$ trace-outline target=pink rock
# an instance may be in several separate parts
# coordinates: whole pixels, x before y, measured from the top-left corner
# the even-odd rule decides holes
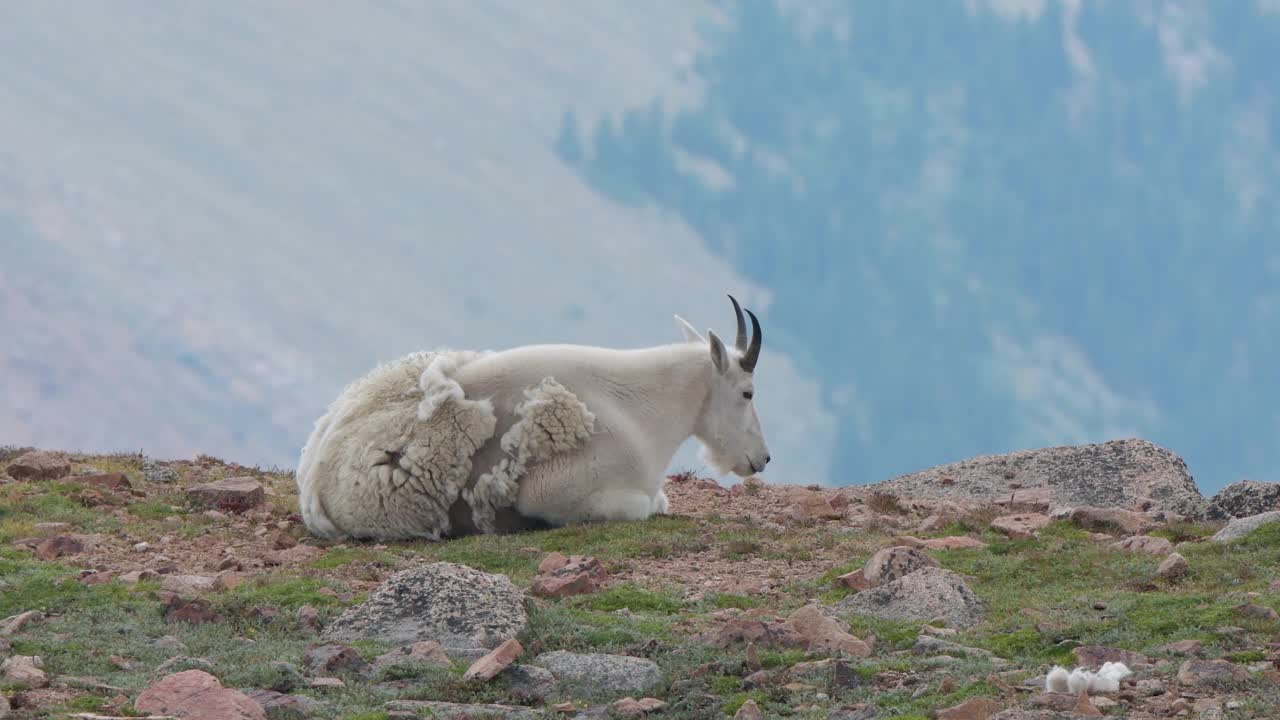
[[[1155,555],[1167,555],[1174,551],[1172,544],[1167,538],[1141,535],[1137,535],[1112,544],[1111,547],[1133,552],[1143,552]]]
[[[194,575],[171,574],[164,576],[161,582],[162,589],[180,593],[196,593],[209,591],[214,589],[216,585],[216,578],[207,576]]]
[[[51,561],[64,556],[79,554],[84,550],[83,542],[71,536],[56,536],[41,541],[35,548],[35,556],[42,560]]]
[[[883,549],[877,552],[868,560],[863,569],[863,576],[870,587],[876,587],[898,579],[924,567],[938,567],[937,561],[917,549],[906,546],[897,546]]]
[[[227,512],[244,512],[260,504],[266,496],[262,484],[252,477],[234,477],[193,486],[187,489],[187,494],[195,503]]]
[[[809,650],[832,650],[842,652],[855,657],[868,657],[871,653],[871,647],[865,642],[848,633],[839,621],[825,615],[814,605],[809,604],[798,609],[788,617],[785,625],[805,639],[809,641]]]
[[[1171,654],[1178,655],[1194,655],[1199,653],[1203,646],[1202,642],[1198,640],[1190,639],[1167,644],[1160,649]]]
[[[393,667],[398,665],[415,664],[427,664],[439,667],[447,667],[452,663],[442,645],[436,641],[420,641],[404,646],[376,658],[373,664],[375,668]]]
[[[1132,535],[1137,535],[1153,529],[1156,525],[1149,517],[1137,512],[1116,508],[1079,507],[1053,513],[1057,516],[1061,516],[1084,529],[1099,532],[1117,532]]]
[[[594,593],[599,589],[598,585],[588,573],[581,573],[535,578],[530,589],[531,594],[540,597],[557,599],[577,595]]]
[[[208,601],[201,599],[188,600],[176,597],[175,593],[169,592],[167,597],[162,593],[161,598],[166,605],[165,620],[173,622],[186,622],[192,624],[215,624],[222,623],[224,619],[222,615],[213,610]]]
[[[218,679],[207,672],[193,669],[168,676],[153,685],[137,697],[134,706],[137,711],[158,715],[171,715],[187,720],[266,720],[266,714],[262,707],[247,696],[235,690],[223,687]]]
[[[629,696],[612,703],[611,708],[615,713],[624,717],[641,717],[667,707],[665,702],[652,698],[644,698],[637,700]]]
[[[809,491],[796,494],[793,504],[789,506],[785,512],[789,519],[799,522],[806,522],[820,520],[830,520],[842,518],[845,514],[842,510],[835,508],[821,493]]]
[[[866,579],[863,568],[860,568],[849,573],[836,577],[837,584],[852,590],[859,591],[872,587],[871,583]]]
[[[6,637],[11,636],[17,633],[30,623],[43,620],[45,616],[43,612],[36,610],[28,611],[0,620],[0,637]]]
[[[951,519],[939,514],[934,514],[926,518],[916,527],[916,531],[924,533],[929,533],[938,532],[944,529],[951,521]]]
[[[346,645],[335,643],[329,643],[310,648],[304,653],[303,663],[311,671],[317,673],[330,673],[342,671],[362,672],[368,669],[368,664],[360,655],[358,651]]]
[[[537,597],[552,598],[560,598],[596,592],[607,579],[608,575],[602,564],[595,557],[571,556],[566,564],[548,574],[535,578],[529,592]]]
[[[311,630],[319,630],[321,623],[320,612],[315,608],[311,606],[301,606],[296,613],[296,617],[299,623],[303,628]]]
[[[1180,553],[1174,552],[1167,557],[1160,565],[1157,570],[1158,575],[1169,580],[1175,580],[1185,575],[1189,568],[1189,563]]]
[[[506,641],[484,656],[475,661],[464,674],[464,680],[471,680],[488,681],[513,663],[523,652],[523,646],[514,638]]]
[[[1202,660],[1192,659],[1186,661],[1181,665],[1177,674],[1177,681],[1184,686],[1191,686],[1213,684],[1224,682],[1242,682],[1248,680],[1250,676],[1249,671],[1228,661],[1219,659],[1211,660]]]
[[[160,577],[159,574],[151,570],[141,570],[139,571],[130,571],[119,576],[119,581],[129,584],[136,584],[142,581],[154,580]]]
[[[558,552],[551,552],[543,558],[539,565],[538,570],[539,574],[548,574],[553,572],[559,570],[569,564],[569,558]]]
[[[1082,689],[1079,693],[1075,704],[1072,709],[1072,713],[1077,716],[1092,717],[1104,717],[1104,714],[1091,702],[1086,690]]]
[[[1076,647],[1072,652],[1078,664],[1085,667],[1096,669],[1108,662],[1120,662],[1131,668],[1150,664],[1150,658],[1140,653],[1123,649],[1092,645]]]
[[[1246,617],[1274,621],[1280,620],[1280,614],[1272,608],[1250,603],[1246,603],[1235,608],[1236,613]]]
[[[731,619],[704,639],[714,647],[727,648],[748,643],[754,643],[762,647],[804,649],[809,646],[810,641],[794,629],[780,622],[769,622],[748,618]]]
[[[1005,507],[1014,512],[1021,512],[1042,513],[1047,511],[1052,503],[1052,490],[1048,487],[1036,487],[1032,488],[1015,488],[1010,495],[995,499],[996,504]]]
[[[41,451],[34,451],[23,454],[8,464],[5,470],[9,476],[18,481],[57,480],[63,479],[69,475],[71,466],[67,459],[52,453]]]
[[[115,573],[111,571],[91,572],[92,571],[83,573],[78,579],[80,583],[87,585],[92,585],[109,583],[115,577]]]
[[[10,683],[30,688],[43,688],[49,686],[49,680],[43,668],[42,658],[38,656],[29,656],[15,655],[5,660],[0,666],[0,677]]]
[[[1012,538],[1030,538],[1037,535],[1038,531],[1051,524],[1052,520],[1048,516],[1038,513],[1019,513],[996,518],[990,524],[991,528]]]

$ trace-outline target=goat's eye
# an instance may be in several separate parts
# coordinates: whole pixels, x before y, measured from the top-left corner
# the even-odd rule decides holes
[[[745,391],[744,390],[743,395],[744,398],[749,400],[753,398],[753,392],[751,391]]]

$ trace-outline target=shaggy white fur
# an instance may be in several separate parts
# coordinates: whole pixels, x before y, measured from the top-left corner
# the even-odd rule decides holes
[[[704,337],[680,320],[685,343],[627,350],[571,345],[533,345],[497,352],[419,352],[378,367],[346,388],[316,424],[302,451],[296,478],[304,523],[321,537],[392,540],[512,531],[542,525],[561,526],[588,521],[637,520],[668,511],[663,472],[678,447],[692,435],[703,442],[709,459],[722,470],[745,476],[762,471],[771,458],[753,405],[753,374],[760,347],[759,321],[749,310],[753,331],[749,341],[737,301],[738,340],[729,348],[711,331]]]
[[[546,377],[539,385],[524,392],[526,400],[514,409],[519,418],[501,438],[500,447],[507,456],[502,458],[493,469],[481,476],[473,487],[463,492],[463,497],[473,509],[473,520],[482,532],[495,533],[494,518],[496,508],[513,506],[517,501],[519,489],[518,481],[531,463],[550,459],[554,454],[570,451],[588,439],[595,428],[595,415],[572,393],[551,377]]]
[[[1097,672],[1078,667],[1069,673],[1063,666],[1054,666],[1046,677],[1046,692],[1079,694],[1082,690],[1090,693],[1113,693],[1119,690],[1121,681],[1134,673],[1122,662],[1105,662]]]
[[[449,511],[471,474],[471,457],[495,434],[496,416],[489,400],[468,400],[451,373],[485,353],[445,351],[416,353],[378,367],[346,388],[317,423],[304,448],[297,473],[301,513],[308,528],[318,536],[397,539],[439,539],[450,530]]]

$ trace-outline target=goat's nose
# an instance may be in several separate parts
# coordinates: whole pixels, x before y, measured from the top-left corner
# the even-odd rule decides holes
[[[766,455],[765,462],[766,464],[770,462],[771,458],[771,455]]]

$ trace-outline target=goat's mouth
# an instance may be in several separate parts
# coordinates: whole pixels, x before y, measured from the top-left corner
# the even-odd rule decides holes
[[[751,473],[754,474],[759,472],[763,470],[763,466],[757,467],[753,460],[747,455],[748,465],[751,469]]]

